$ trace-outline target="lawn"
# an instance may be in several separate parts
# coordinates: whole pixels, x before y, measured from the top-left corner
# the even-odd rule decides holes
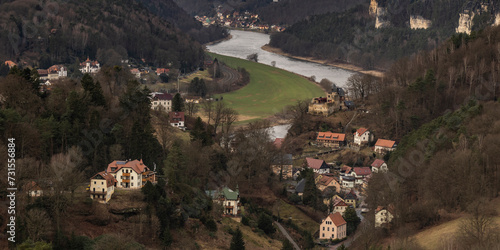
[[[283,201],[284,200],[279,200],[273,205],[272,209],[273,215],[278,215],[286,221],[291,218],[292,220],[297,226],[310,232],[313,234],[319,229],[319,224],[296,207]]]
[[[236,91],[222,95],[225,101],[240,114],[240,121],[245,120],[253,120],[261,118],[265,118],[283,110],[285,106],[293,104],[299,100],[311,99],[316,96],[325,96],[325,92],[317,85],[299,75],[274,67],[253,62],[246,60],[209,53],[207,53],[211,56],[216,58],[232,68],[245,68],[250,74],[250,83],[244,87]]]

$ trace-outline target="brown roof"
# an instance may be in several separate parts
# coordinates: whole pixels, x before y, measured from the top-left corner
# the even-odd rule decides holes
[[[345,134],[340,133],[324,132],[319,132],[317,138],[317,140],[335,141],[340,141],[338,142],[345,141]]]
[[[329,217],[335,226],[340,226],[346,224],[346,222],[339,212],[337,212],[329,215]]]
[[[341,167],[341,171],[345,171],[346,175],[347,174],[352,170],[352,167],[345,165],[344,165]]]
[[[334,179],[333,177],[325,176],[323,176],[318,182],[319,185],[323,185],[326,186],[330,184]]]
[[[169,73],[170,69],[164,68],[157,68],[156,71],[157,74],[160,74],[165,73],[165,74]]]
[[[185,119],[184,112],[170,112],[169,115],[171,124],[172,122],[175,123],[180,121],[184,121]]]
[[[37,71],[40,76],[44,75],[48,75],[48,70],[44,69],[38,69]]]
[[[47,69],[48,73],[57,73],[64,67],[61,65],[54,65],[52,66]]]
[[[385,163],[385,161],[380,159],[376,159],[371,165],[373,167],[378,168]]]
[[[381,211],[382,210],[386,210],[393,214],[394,212],[394,207],[391,203],[390,205],[386,207],[384,206],[378,206],[376,210],[375,209],[375,213],[377,213]]]
[[[17,66],[17,64],[12,61],[8,60],[6,62],[5,60],[5,65],[6,65],[10,68],[14,67],[12,66]]]
[[[279,149],[280,149],[285,139],[283,138],[276,138],[274,142],[275,147]]]
[[[368,131],[368,129],[366,128],[360,128],[355,132],[359,135],[358,136],[364,135],[363,134]]]
[[[24,189],[28,191],[41,190],[42,190],[35,181],[31,181],[26,184],[25,183]]]
[[[341,206],[346,206],[346,207],[350,205],[346,204],[343,200],[338,200],[334,205],[334,207]]]
[[[107,170],[108,173],[115,173],[122,168],[132,168],[135,172],[139,174],[149,169],[145,164],[144,166],[142,159],[141,160],[125,161],[118,161],[116,160],[109,164]]]
[[[375,145],[376,146],[384,147],[389,148],[393,148],[395,143],[395,141],[383,139],[378,139]]]
[[[323,163],[326,167],[326,162],[325,164],[324,160],[323,160],[311,158],[306,158],[307,164],[308,167],[314,169],[321,169],[321,168],[323,165]]]
[[[368,167],[354,167],[353,171],[355,172],[357,176],[363,176],[370,175],[371,173],[371,169]]]
[[[171,94],[167,93],[162,93],[160,94],[156,94],[153,96],[153,100],[172,100],[173,98],[173,96]]]
[[[97,176],[101,176],[105,181],[106,179],[106,187],[114,186],[114,183],[117,182],[115,178],[110,174],[105,171],[102,171],[93,176],[91,179],[96,179]]]

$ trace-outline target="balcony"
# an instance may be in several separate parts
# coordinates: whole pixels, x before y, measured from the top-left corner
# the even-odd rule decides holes
[[[130,180],[128,179],[123,179],[122,182],[125,183],[130,183]]]
[[[122,173],[122,177],[123,176],[129,177],[130,175],[130,173]]]
[[[142,178],[142,182],[144,183],[148,180],[146,178]]]
[[[104,191],[89,191],[90,194],[101,195],[103,195],[107,193],[106,191],[102,192]]]

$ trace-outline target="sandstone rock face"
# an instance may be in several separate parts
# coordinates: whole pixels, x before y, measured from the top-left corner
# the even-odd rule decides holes
[[[493,25],[496,26],[500,25],[500,13],[497,13],[495,16],[495,20]]]
[[[460,13],[459,24],[455,31],[458,33],[463,33],[470,34],[472,29],[473,23],[472,21],[475,15],[474,12],[462,12],[464,13]]]
[[[413,29],[427,29],[432,26],[432,21],[426,19],[421,16],[417,16],[410,16],[410,28]]]
[[[378,7],[376,13],[376,19],[375,28],[380,28],[389,27],[390,25],[390,23],[387,19],[386,21],[387,9],[388,8]]]
[[[369,8],[369,12],[370,16],[375,17],[377,13],[378,3],[376,0],[371,0]]]

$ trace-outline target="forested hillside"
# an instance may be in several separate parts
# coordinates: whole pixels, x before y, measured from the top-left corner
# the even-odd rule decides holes
[[[184,32],[188,34],[200,43],[206,43],[217,40],[222,39],[228,35],[227,30],[224,28],[217,26],[213,26],[205,27],[199,22],[189,15],[172,0],[137,0],[141,3],[149,10],[153,13],[173,24]]]
[[[394,0],[392,1],[377,1],[379,9],[382,8],[384,14],[369,13],[368,0],[363,4],[342,13],[332,13],[314,16],[293,25],[284,32],[272,35],[270,45],[282,49],[286,52],[300,56],[311,56],[323,59],[352,63],[369,69],[374,68],[384,69],[389,67],[394,61],[405,56],[409,56],[421,50],[431,50],[454,34],[459,22],[459,14],[466,10],[482,13],[473,17],[473,30],[478,30],[493,24],[494,14],[498,9],[500,3],[489,1],[487,11],[483,10],[479,1],[467,1],[463,0],[455,1],[418,1]],[[421,16],[433,24],[427,29],[410,29],[410,20],[411,16]],[[375,29],[376,22],[385,22],[385,25]]]
[[[459,249],[492,249],[500,243],[488,218],[495,215],[487,205],[490,199],[498,197],[500,189],[500,159],[498,155],[500,148],[498,141],[500,124],[500,105],[498,101],[500,70],[500,54],[498,49],[500,45],[500,27],[486,29],[470,36],[462,34],[454,36],[436,49],[428,52],[420,52],[413,57],[400,60],[392,66],[381,81],[363,86],[370,93],[365,104],[373,108],[366,120],[377,129],[376,133],[379,138],[393,138],[399,142],[396,150],[390,154],[388,164],[390,172],[386,174],[373,175],[369,184],[367,201],[372,210],[379,206],[394,205],[395,219],[391,232],[396,232],[398,238],[403,239],[417,230],[433,225],[449,218],[441,216],[448,214],[467,213],[486,219],[478,224],[485,228],[478,237],[477,231],[445,240]],[[365,237],[360,237],[356,246],[376,245],[381,236],[369,237],[376,235],[376,231],[364,231]],[[419,249],[404,245],[402,249]],[[357,91],[354,87],[349,91]]]
[[[73,63],[77,60],[83,60],[88,57],[92,59],[96,58],[106,65],[119,64],[121,59],[133,58],[142,59],[149,63],[159,67],[165,67],[170,63],[176,68],[192,69],[199,66],[203,58],[203,52],[201,46],[190,37],[182,33],[171,24],[162,18],[152,14],[139,3],[133,0],[121,1],[79,1],[73,0],[61,2],[57,1],[46,1],[23,0],[19,1],[8,1],[0,5],[0,32],[6,35],[0,36],[0,58],[31,64],[40,62],[39,67],[44,68],[57,63]]]

